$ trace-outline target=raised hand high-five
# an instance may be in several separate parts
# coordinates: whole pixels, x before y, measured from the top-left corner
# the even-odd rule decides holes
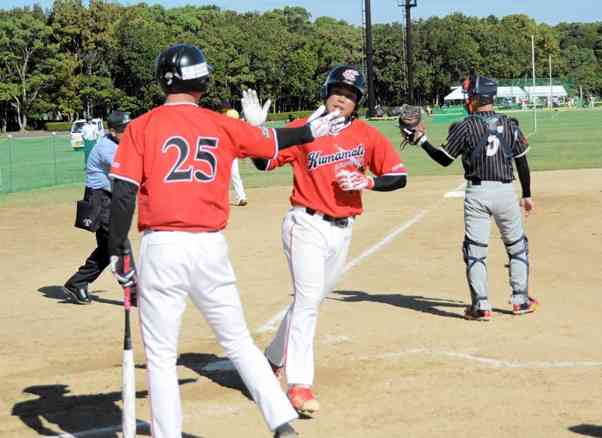
[[[257,95],[256,91],[252,89],[247,90],[243,90],[243,95],[241,101],[244,118],[247,122],[253,126],[261,126],[265,124],[271,103],[271,99],[268,99],[262,106]]]

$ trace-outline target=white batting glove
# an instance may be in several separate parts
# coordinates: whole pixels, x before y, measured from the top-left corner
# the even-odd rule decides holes
[[[261,126],[265,124],[271,103],[269,98],[262,106],[258,98],[256,91],[252,89],[249,89],[245,91],[243,89],[243,95],[241,101],[243,113],[247,122],[253,126]]]
[[[307,120],[307,123],[310,123],[316,119],[320,117],[324,114],[326,109],[325,105],[320,105],[317,110],[312,113]]]
[[[349,171],[344,169],[339,171],[336,175],[336,181],[340,189],[344,191],[350,191],[371,190],[374,186],[374,182],[373,178],[369,177],[358,171]]]
[[[337,110],[322,117],[319,117],[310,122],[309,124],[312,135],[315,139],[323,136],[330,135],[338,129],[340,130],[340,125],[343,125],[345,122],[345,117],[340,116],[340,112]]]

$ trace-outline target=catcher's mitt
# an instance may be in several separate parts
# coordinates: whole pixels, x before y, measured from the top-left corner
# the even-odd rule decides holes
[[[401,144],[401,150],[403,151],[409,142],[410,143],[415,144],[414,135],[415,137],[415,129],[421,121],[421,107],[404,104],[401,108],[401,110],[398,121],[401,134],[404,138]]]

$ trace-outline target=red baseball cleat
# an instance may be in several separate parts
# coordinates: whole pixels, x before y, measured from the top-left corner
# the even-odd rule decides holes
[[[288,390],[287,395],[294,409],[299,413],[306,416],[311,416],[319,411],[319,403],[314,396],[310,388],[294,385]]]
[[[466,308],[464,316],[467,320],[486,321],[490,321],[493,315],[491,310],[482,310],[476,309],[471,306]]]
[[[537,299],[529,296],[527,303],[519,304],[513,304],[513,315],[520,315],[535,312],[540,304]]]

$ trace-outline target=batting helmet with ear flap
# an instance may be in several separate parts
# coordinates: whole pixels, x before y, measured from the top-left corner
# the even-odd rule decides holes
[[[211,70],[211,66],[207,64],[206,59],[202,50],[195,46],[187,44],[179,44],[170,47],[160,54],[156,62],[156,77],[165,93],[170,94],[174,93],[201,92],[205,92]]]
[[[351,87],[355,92],[357,96],[357,106],[361,103],[365,95],[366,83],[364,76],[356,67],[349,65],[341,65],[334,68],[329,72],[325,81],[321,89],[321,99],[326,99],[330,96],[332,87],[336,85],[346,85]]]

